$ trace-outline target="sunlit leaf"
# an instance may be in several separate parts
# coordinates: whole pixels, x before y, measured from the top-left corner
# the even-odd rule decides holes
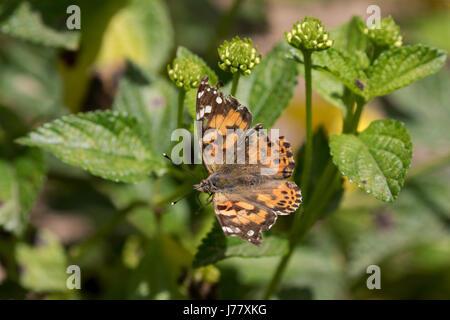
[[[161,157],[157,157],[150,151],[149,147],[140,136],[136,128],[136,120],[127,114],[110,111],[83,113],[66,116],[46,124],[32,132],[27,136],[19,139],[18,142],[25,145],[36,146],[52,153],[66,163],[83,168],[93,174],[109,180],[127,182],[142,180],[152,171],[160,171],[163,165]]]
[[[70,31],[66,29],[59,30],[53,27],[46,25],[41,16],[41,12],[32,7],[29,1],[4,0],[0,5],[0,32],[17,38],[52,47],[64,48],[73,50],[77,48],[80,33],[75,31]]]
[[[315,52],[312,56],[312,61],[314,65],[322,67],[322,70],[329,73],[343,83],[351,91],[356,94],[366,98],[368,94],[367,86],[368,82],[366,75],[361,67],[360,57],[355,55],[350,55],[346,50],[331,48],[320,52]]]
[[[146,70],[156,72],[160,70],[165,62],[167,62],[169,54],[173,46],[173,31],[168,11],[165,5],[164,1],[158,0],[146,1],[148,0],[130,0],[111,17],[111,20],[103,36],[102,46],[95,63],[99,65],[117,62],[118,60],[126,58],[138,64]],[[95,15],[90,17],[96,19]]]
[[[65,272],[67,267],[67,261],[63,246],[60,243],[55,235],[45,230],[41,230],[38,236],[39,245],[33,246],[23,243],[18,243],[15,253],[17,261],[23,269],[20,279],[21,284],[26,288],[37,292],[58,291],[67,290],[66,283],[68,276]]]
[[[388,94],[403,87],[407,86],[413,82],[418,80],[439,70],[444,64],[446,60],[446,54],[444,51],[422,45],[410,45],[391,49],[382,53],[368,69],[367,74],[370,82],[369,89],[371,97]]]
[[[363,190],[380,200],[391,202],[396,199],[403,185],[407,170],[410,166],[412,154],[412,144],[410,136],[402,123],[390,119],[386,120],[379,120],[372,122],[370,126],[357,136],[349,134],[333,135],[330,140],[330,148],[334,163],[336,164],[341,172],[348,177],[350,181],[355,183]]]
[[[25,152],[11,161],[7,161],[4,159],[0,159],[0,225],[6,230],[11,231],[20,236],[27,227],[29,212],[37,197],[44,180],[45,172],[45,163],[41,152],[37,149],[32,149]]]

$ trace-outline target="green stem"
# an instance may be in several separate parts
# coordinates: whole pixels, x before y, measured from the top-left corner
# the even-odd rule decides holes
[[[295,248],[302,240],[315,223],[320,217],[321,212],[323,212],[335,193],[338,189],[341,182],[341,178],[340,173],[330,158],[326,168],[319,179],[310,198],[308,195],[307,201],[297,214],[299,217],[295,217],[290,236],[289,247],[288,253],[282,257],[268,286],[264,295],[264,299],[268,299],[275,294]],[[356,96],[350,97],[346,102],[348,113],[345,123],[348,123],[343,129],[344,133],[355,132],[359,122],[361,114],[365,101],[360,97]],[[305,55],[305,80],[307,84],[311,78],[306,72],[307,57]],[[307,184],[305,182],[305,174],[303,174],[302,187],[303,190]],[[352,112],[354,101],[356,100],[357,105],[354,115]],[[306,92],[308,101],[308,92],[308,87]],[[308,111],[308,102],[307,103],[307,113]],[[308,143],[308,134],[307,139],[306,143]]]
[[[312,95],[311,72],[312,65],[311,60],[311,56],[312,52],[308,51],[304,51],[303,54],[304,59],[305,79],[306,110],[306,134],[305,153],[304,164],[302,172],[301,187],[304,199],[308,200],[308,188],[310,177],[312,158],[313,135],[312,134]]]
[[[345,87],[343,96],[343,100],[346,107],[346,116],[344,117],[343,126],[343,132],[346,133],[351,132],[352,123],[353,117],[353,109],[355,101],[355,95],[346,87]]]
[[[177,128],[182,128],[183,126],[184,105],[185,94],[186,94],[184,89],[182,88],[179,89],[178,101],[178,105],[177,124]]]
[[[353,116],[351,129],[351,133],[356,133],[359,122],[363,108],[364,108],[365,102],[361,97],[357,97],[356,100],[356,108],[355,112]]]
[[[305,86],[306,108],[306,132],[305,153],[304,164],[302,172],[301,186],[303,197],[304,199],[308,199],[308,191],[307,191],[309,182],[312,160],[312,147],[313,143],[312,126],[312,95],[311,72],[312,65],[311,58],[312,52],[308,51],[303,51],[305,74]],[[294,218],[293,227],[292,225],[291,232],[290,243],[288,252],[281,260],[264,294],[264,299],[269,299],[276,291],[290,259],[293,253],[295,246],[295,242],[291,240],[294,239],[297,232],[301,227],[303,219],[301,218],[307,213],[303,213],[304,209],[303,205]]]
[[[331,159],[330,159],[313,192],[308,202],[305,206],[304,214],[298,217],[300,221],[291,234],[291,247],[294,248],[304,237],[318,219],[318,214],[323,210],[323,205],[327,205],[329,199],[334,194],[335,190],[334,182],[338,172]]]
[[[233,74],[232,82],[232,86],[230,94],[233,96],[235,96],[237,89],[240,77],[240,73],[239,71]]]
[[[264,294],[263,299],[263,300],[267,300],[271,298],[276,291],[287,266],[290,259],[294,251],[290,248],[287,254],[283,256],[275,271],[274,275],[271,280]]]

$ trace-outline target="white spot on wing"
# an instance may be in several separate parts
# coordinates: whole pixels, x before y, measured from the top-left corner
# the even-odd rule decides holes
[[[207,107],[206,105],[205,112],[206,113],[210,113],[212,109],[212,108],[209,104]]]
[[[220,104],[222,103],[222,98],[221,97],[217,97],[216,100],[217,103]]]
[[[202,98],[201,97],[204,93],[204,91],[202,91],[198,93],[198,98]]]

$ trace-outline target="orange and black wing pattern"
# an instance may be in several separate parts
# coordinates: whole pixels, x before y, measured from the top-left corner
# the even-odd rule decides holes
[[[234,134],[227,134],[227,130],[238,130],[245,131],[250,127],[252,120],[252,115],[246,107],[241,105],[235,98],[230,95],[224,96],[219,90],[219,83],[212,87],[208,83],[208,77],[204,77],[201,82],[197,91],[196,114],[196,120],[201,124],[197,128],[202,149],[202,154],[205,165],[210,173],[218,170],[225,162],[226,153],[224,152],[226,148],[236,148],[237,136]]]
[[[278,215],[286,215],[296,211],[302,200],[300,191],[294,182],[288,181],[270,181],[255,189],[246,186],[237,189],[231,193],[216,193],[213,200],[215,212],[222,229],[227,236],[237,236],[256,245],[260,245],[262,240],[262,232],[270,229],[275,223]]]

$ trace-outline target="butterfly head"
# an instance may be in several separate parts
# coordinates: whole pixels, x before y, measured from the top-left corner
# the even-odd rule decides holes
[[[216,188],[211,179],[206,179],[202,181],[201,180],[200,184],[195,184],[194,187],[196,190],[207,193],[216,192]]]

